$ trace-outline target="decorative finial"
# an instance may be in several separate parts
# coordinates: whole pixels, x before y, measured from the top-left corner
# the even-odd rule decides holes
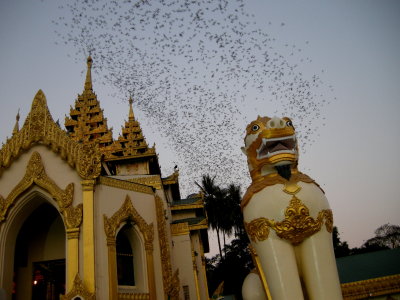
[[[92,63],[93,61],[90,55],[89,55],[87,59],[87,72],[86,77],[84,90],[87,91],[92,91],[92,84],[91,73]]]
[[[13,130],[13,134],[16,134],[19,130],[19,121],[20,117],[19,112],[19,108],[16,116],[16,123]]]
[[[130,108],[129,109],[129,120],[132,121],[134,120],[134,115],[132,106],[133,102],[132,96],[130,96],[129,101]]]

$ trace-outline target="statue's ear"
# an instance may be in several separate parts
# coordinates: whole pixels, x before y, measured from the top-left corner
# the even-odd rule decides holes
[[[247,152],[245,147],[241,147],[242,152],[246,155],[247,155]]]

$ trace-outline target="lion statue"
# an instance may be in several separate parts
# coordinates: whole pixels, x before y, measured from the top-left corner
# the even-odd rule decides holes
[[[244,300],[261,299],[286,300],[314,299],[319,300],[327,299],[331,300],[342,299],[342,295],[337,270],[332,241],[333,215],[323,191],[315,181],[308,176],[298,171],[298,146],[294,126],[290,118],[266,117],[259,117],[246,127],[245,145],[242,149],[247,156],[248,165],[252,181],[241,202],[245,228],[251,243],[252,253],[256,268],[256,273],[250,273],[243,283],[242,292]]]

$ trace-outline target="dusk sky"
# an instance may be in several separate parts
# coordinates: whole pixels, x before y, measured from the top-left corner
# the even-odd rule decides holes
[[[400,224],[400,197],[396,190],[399,185],[400,150],[400,1],[268,1],[245,1],[247,11],[252,14],[257,26],[274,38],[273,51],[288,57],[306,79],[317,73],[323,82],[318,92],[329,101],[320,104],[315,102],[319,113],[309,126],[317,128],[311,135],[312,142],[303,149],[300,141],[301,154],[298,168],[317,181],[324,190],[333,210],[335,224],[339,230],[342,240],[347,241],[351,247],[359,247],[366,240],[374,236],[374,230],[385,223]],[[36,93],[40,88],[45,93],[50,111],[54,119],[64,125],[64,118],[77,96],[83,89],[86,66],[86,54],[55,33],[62,31],[61,25],[54,22],[68,10],[59,7],[62,1],[38,0],[0,0],[0,141],[4,142],[12,134],[16,114],[20,109],[21,127]],[[115,91],[115,87],[105,84],[100,70],[93,75],[94,89],[116,138],[128,114],[127,91]],[[235,116],[236,122],[243,132],[232,132],[233,149],[239,153],[246,124],[259,115],[279,115],[286,112],[279,101],[271,100],[257,101],[251,91],[244,98],[244,102],[236,106],[241,112]],[[135,111],[135,116],[139,119],[149,146],[156,142],[164,177],[171,174],[174,166],[179,160],[168,135],[160,133],[155,120],[149,120],[139,106]],[[200,178],[188,178],[189,182],[193,183],[189,190],[196,192],[194,181]],[[290,47],[297,49],[297,54],[290,58]],[[183,161],[181,176],[193,174],[185,172],[185,166]],[[93,51],[94,65],[100,62]],[[244,191],[249,181],[241,183]],[[211,138],[218,139],[217,133]]]

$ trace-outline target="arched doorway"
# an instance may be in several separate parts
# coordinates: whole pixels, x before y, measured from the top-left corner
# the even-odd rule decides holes
[[[65,293],[65,266],[66,250],[65,243],[66,237],[64,223],[57,209],[49,203],[45,202],[38,206],[25,220],[18,233],[15,245],[14,256],[14,272],[12,298],[14,300],[30,299],[35,300],[52,300],[59,299],[59,295]]]

